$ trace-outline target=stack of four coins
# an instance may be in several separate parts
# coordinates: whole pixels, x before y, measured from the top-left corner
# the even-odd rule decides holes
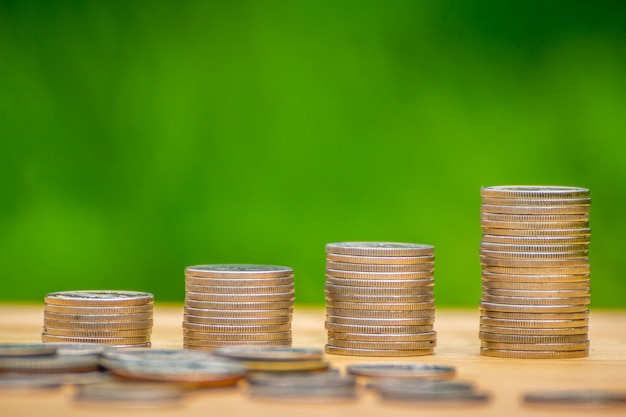
[[[45,296],[44,315],[44,323],[42,337],[42,342],[75,343],[96,343],[116,346],[149,347],[153,322],[153,295],[148,293],[128,291],[68,291],[51,293]]]
[[[480,327],[481,355],[520,358],[562,358],[583,357],[588,355],[588,305],[590,301],[590,274],[588,252],[590,233],[588,222],[590,203],[589,189],[566,187],[511,186],[507,187],[489,187],[482,190],[481,224],[483,229],[481,245],[482,283],[481,322]]]
[[[238,264],[227,264],[223,265],[204,265],[187,267],[185,271],[185,286],[186,292],[183,328],[185,349],[201,350],[210,352],[215,348],[231,346],[282,347],[291,346],[291,322],[294,299],[294,277],[292,268],[277,266]]]
[[[433,353],[436,342],[436,334],[433,330],[434,316],[434,247],[429,245],[375,242],[344,242],[327,245],[326,283],[325,287],[326,295],[327,314],[325,327],[328,332],[327,353],[344,355],[394,357],[427,355]]]

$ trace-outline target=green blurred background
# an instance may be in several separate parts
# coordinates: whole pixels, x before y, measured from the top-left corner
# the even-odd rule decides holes
[[[322,304],[326,242],[364,240],[427,243],[437,246],[436,297],[440,306],[477,306],[480,297],[479,226],[480,186],[514,184],[552,184],[590,187],[592,194],[592,307],[626,307],[626,264],[624,257],[626,186],[626,3],[571,1],[99,1],[18,1],[0,1],[0,299],[41,301],[46,292],[73,289],[133,289],[153,292],[158,302],[184,300],[184,266],[205,263],[268,263],[295,267],[298,304]]]

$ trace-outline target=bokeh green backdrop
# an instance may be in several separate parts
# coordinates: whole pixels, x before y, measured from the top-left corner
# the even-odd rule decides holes
[[[624,2],[546,1],[96,1],[18,1],[0,1],[0,299],[41,301],[46,292],[73,289],[133,289],[153,292],[157,300],[183,301],[183,267],[203,263],[268,263],[295,267],[298,304],[323,303],[324,247],[326,242],[360,240],[397,241],[435,244],[437,253],[436,290],[438,305],[476,306],[480,297],[479,226],[480,186],[510,184],[552,184],[590,187],[593,200],[591,216],[593,306],[626,307],[626,266],[623,241],[626,235],[626,31]]]

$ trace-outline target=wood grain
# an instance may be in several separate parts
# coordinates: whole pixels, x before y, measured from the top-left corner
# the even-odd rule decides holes
[[[479,406],[448,406],[402,405],[381,403],[372,393],[365,393],[354,402],[327,404],[304,404],[254,400],[247,397],[241,389],[205,391],[194,395],[175,408],[142,410],[119,408],[115,409],[75,404],[72,399],[72,388],[68,387],[56,392],[41,394],[12,394],[0,392],[0,416],[31,416],[41,414],[51,417],[92,416],[114,415],[119,416],[220,416],[224,415],[251,416],[346,417],[354,415],[361,417],[413,416],[419,413],[430,416],[517,416],[626,415],[626,407],[599,409],[557,409],[522,406],[520,399],[525,391],[548,389],[626,389],[626,311],[592,311],[590,321],[591,350],[589,358],[556,360],[535,360],[491,358],[480,356],[478,334],[479,310],[451,310],[439,309],[435,326],[438,333],[438,345],[434,356],[404,359],[400,361],[423,362],[457,366],[459,380],[474,382],[479,388],[492,394],[491,403]],[[43,315],[42,305],[0,305],[0,342],[38,342],[40,338]],[[326,340],[324,328],[324,308],[299,308],[294,312],[293,331],[294,346],[322,348]],[[153,347],[182,348],[182,306],[158,305],[155,309],[153,340]],[[353,363],[374,362],[399,362],[393,359],[374,359],[328,355],[328,360],[335,366],[341,368]]]

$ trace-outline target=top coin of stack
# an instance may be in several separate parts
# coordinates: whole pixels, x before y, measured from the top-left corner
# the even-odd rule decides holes
[[[96,290],[94,291],[71,291],[50,293],[45,296],[44,315],[44,323],[42,337],[42,342],[89,343],[95,343],[118,346],[149,346],[153,321],[153,295],[145,292],[123,291],[110,291]]]
[[[590,235],[588,220],[590,205],[589,190],[584,188],[552,186],[503,186],[482,188],[481,224],[483,231],[480,254],[482,269],[482,293],[480,334],[482,355],[518,358],[562,358],[583,357],[588,355],[588,305],[590,301],[590,272],[588,254]]]
[[[434,248],[430,245],[376,242],[345,242],[327,244],[326,295],[327,312],[326,325],[328,336],[327,353],[346,355],[392,357],[425,355],[432,354],[436,343],[436,334],[433,330],[434,316]]]
[[[188,266],[185,271],[185,309],[183,325],[184,347],[188,349],[211,351],[215,348],[229,346],[286,347],[291,346],[291,321],[294,299],[294,277],[292,268],[279,266],[240,264]]]

